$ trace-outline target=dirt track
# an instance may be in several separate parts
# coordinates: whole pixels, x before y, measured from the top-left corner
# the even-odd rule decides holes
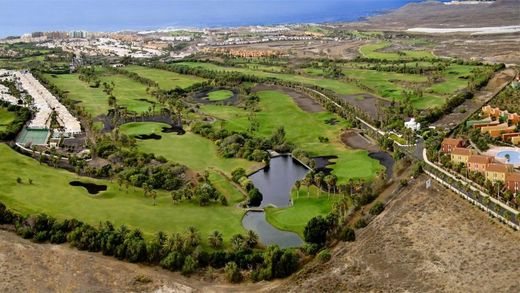
[[[434,191],[425,191],[423,177],[418,184],[414,185],[392,202],[378,218],[357,235],[357,241],[349,244],[341,244],[334,249],[332,260],[326,264],[315,264],[308,267],[283,286],[276,289],[280,292],[335,292],[339,291],[360,292],[407,292],[449,291],[454,292],[520,292],[520,276],[518,261],[520,257],[520,233],[512,231],[504,226],[493,221],[485,214],[457,196],[434,184]]]

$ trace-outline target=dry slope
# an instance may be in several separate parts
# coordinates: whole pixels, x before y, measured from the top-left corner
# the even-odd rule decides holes
[[[520,259],[520,232],[515,232],[497,223],[465,201],[443,188],[435,184],[432,190],[426,191],[424,187],[425,178],[421,178],[418,182],[409,188],[388,206],[382,214],[359,234],[356,242],[340,245],[334,249],[332,260],[326,264],[312,264],[276,290],[283,292],[326,292],[349,291],[361,292],[372,291],[399,291],[420,292],[431,291],[482,292],[520,292],[520,273],[518,260]]]

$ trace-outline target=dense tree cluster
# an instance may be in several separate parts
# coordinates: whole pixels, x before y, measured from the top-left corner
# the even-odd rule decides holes
[[[232,251],[218,250],[209,252],[201,248],[201,235],[195,228],[189,227],[182,233],[174,233],[169,236],[162,232],[158,232],[151,240],[145,239],[141,230],[131,230],[124,226],[116,227],[109,222],[100,223],[97,227],[81,222],[76,219],[60,221],[44,214],[32,216],[23,216],[13,213],[0,203],[0,224],[14,225],[17,233],[27,239],[33,239],[38,242],[63,243],[67,242],[78,249],[93,252],[100,252],[106,255],[115,257],[121,260],[159,265],[166,269],[174,271],[180,271],[184,274],[190,274],[201,268],[207,267],[220,268],[226,267],[226,276],[233,282],[239,282],[242,278],[241,270],[252,270],[251,277],[253,281],[269,280],[288,276],[298,269],[299,256],[291,249],[281,249],[276,246],[269,247],[264,251],[254,250],[258,242],[258,236],[251,231],[246,235],[236,234],[231,239]],[[222,236],[217,232],[213,232],[210,237],[216,236],[220,243],[218,247],[222,245]]]
[[[25,123],[31,118],[31,114],[30,110],[24,107],[10,104],[4,101],[0,101],[0,107],[6,107],[7,111],[15,113],[15,118],[10,124],[6,125],[6,129],[0,132],[0,140],[10,140],[15,138],[22,128]]]
[[[271,137],[265,138],[256,138],[244,133],[231,132],[225,129],[218,129],[211,124],[202,122],[196,122],[191,129],[193,133],[198,134],[211,140],[215,141],[220,155],[225,158],[244,158],[248,160],[268,163],[270,159],[269,153],[266,151],[272,149],[281,153],[291,152],[293,146],[285,140],[285,131],[282,126],[274,132]]]

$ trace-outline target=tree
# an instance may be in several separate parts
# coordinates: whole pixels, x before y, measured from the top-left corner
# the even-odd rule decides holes
[[[252,206],[259,206],[261,203],[263,199],[263,196],[261,192],[256,188],[252,188],[248,193],[249,201],[249,205]]]
[[[259,237],[254,231],[250,230],[249,230],[247,234],[247,236],[246,240],[248,247],[252,248],[256,247],[258,243]]]
[[[330,195],[330,190],[334,183],[334,177],[332,175],[328,175],[326,176],[325,176],[324,180],[327,186],[328,194],[329,197]]]
[[[219,248],[221,247],[223,242],[223,238],[221,233],[217,231],[213,231],[209,236],[208,238],[208,242],[209,242],[211,247],[214,248]]]
[[[320,172],[315,175],[314,176],[314,182],[315,182],[319,192],[319,196],[321,196],[321,189],[324,177],[322,172]]]
[[[302,184],[301,180],[296,180],[294,185],[295,185],[297,192],[297,198],[299,198],[299,193],[301,186],[301,182]]]
[[[304,240],[309,243],[313,243],[322,246],[325,244],[326,240],[327,232],[330,228],[327,220],[321,216],[318,216],[311,219],[307,224],[304,230]]]
[[[16,180],[18,184],[21,184],[22,182],[22,178],[18,177],[17,178]]]

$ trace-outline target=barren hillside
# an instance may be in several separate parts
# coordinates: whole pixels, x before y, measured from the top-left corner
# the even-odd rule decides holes
[[[377,292],[402,291],[413,292],[446,291],[465,292],[520,292],[520,274],[518,262],[520,258],[520,234],[492,220],[488,216],[457,196],[435,184],[433,192],[424,189],[424,178],[402,194],[372,223],[359,234],[356,242],[340,245],[334,249],[332,260],[325,264],[312,264],[276,290],[280,292],[335,292],[339,291],[362,292],[372,291]]]
[[[476,27],[497,26],[520,25],[520,0],[498,0],[492,4],[462,5],[448,5],[438,2],[412,3],[391,12],[369,18],[366,22],[351,24],[367,27],[372,27],[401,30],[419,26],[422,27],[447,28],[456,27]]]

